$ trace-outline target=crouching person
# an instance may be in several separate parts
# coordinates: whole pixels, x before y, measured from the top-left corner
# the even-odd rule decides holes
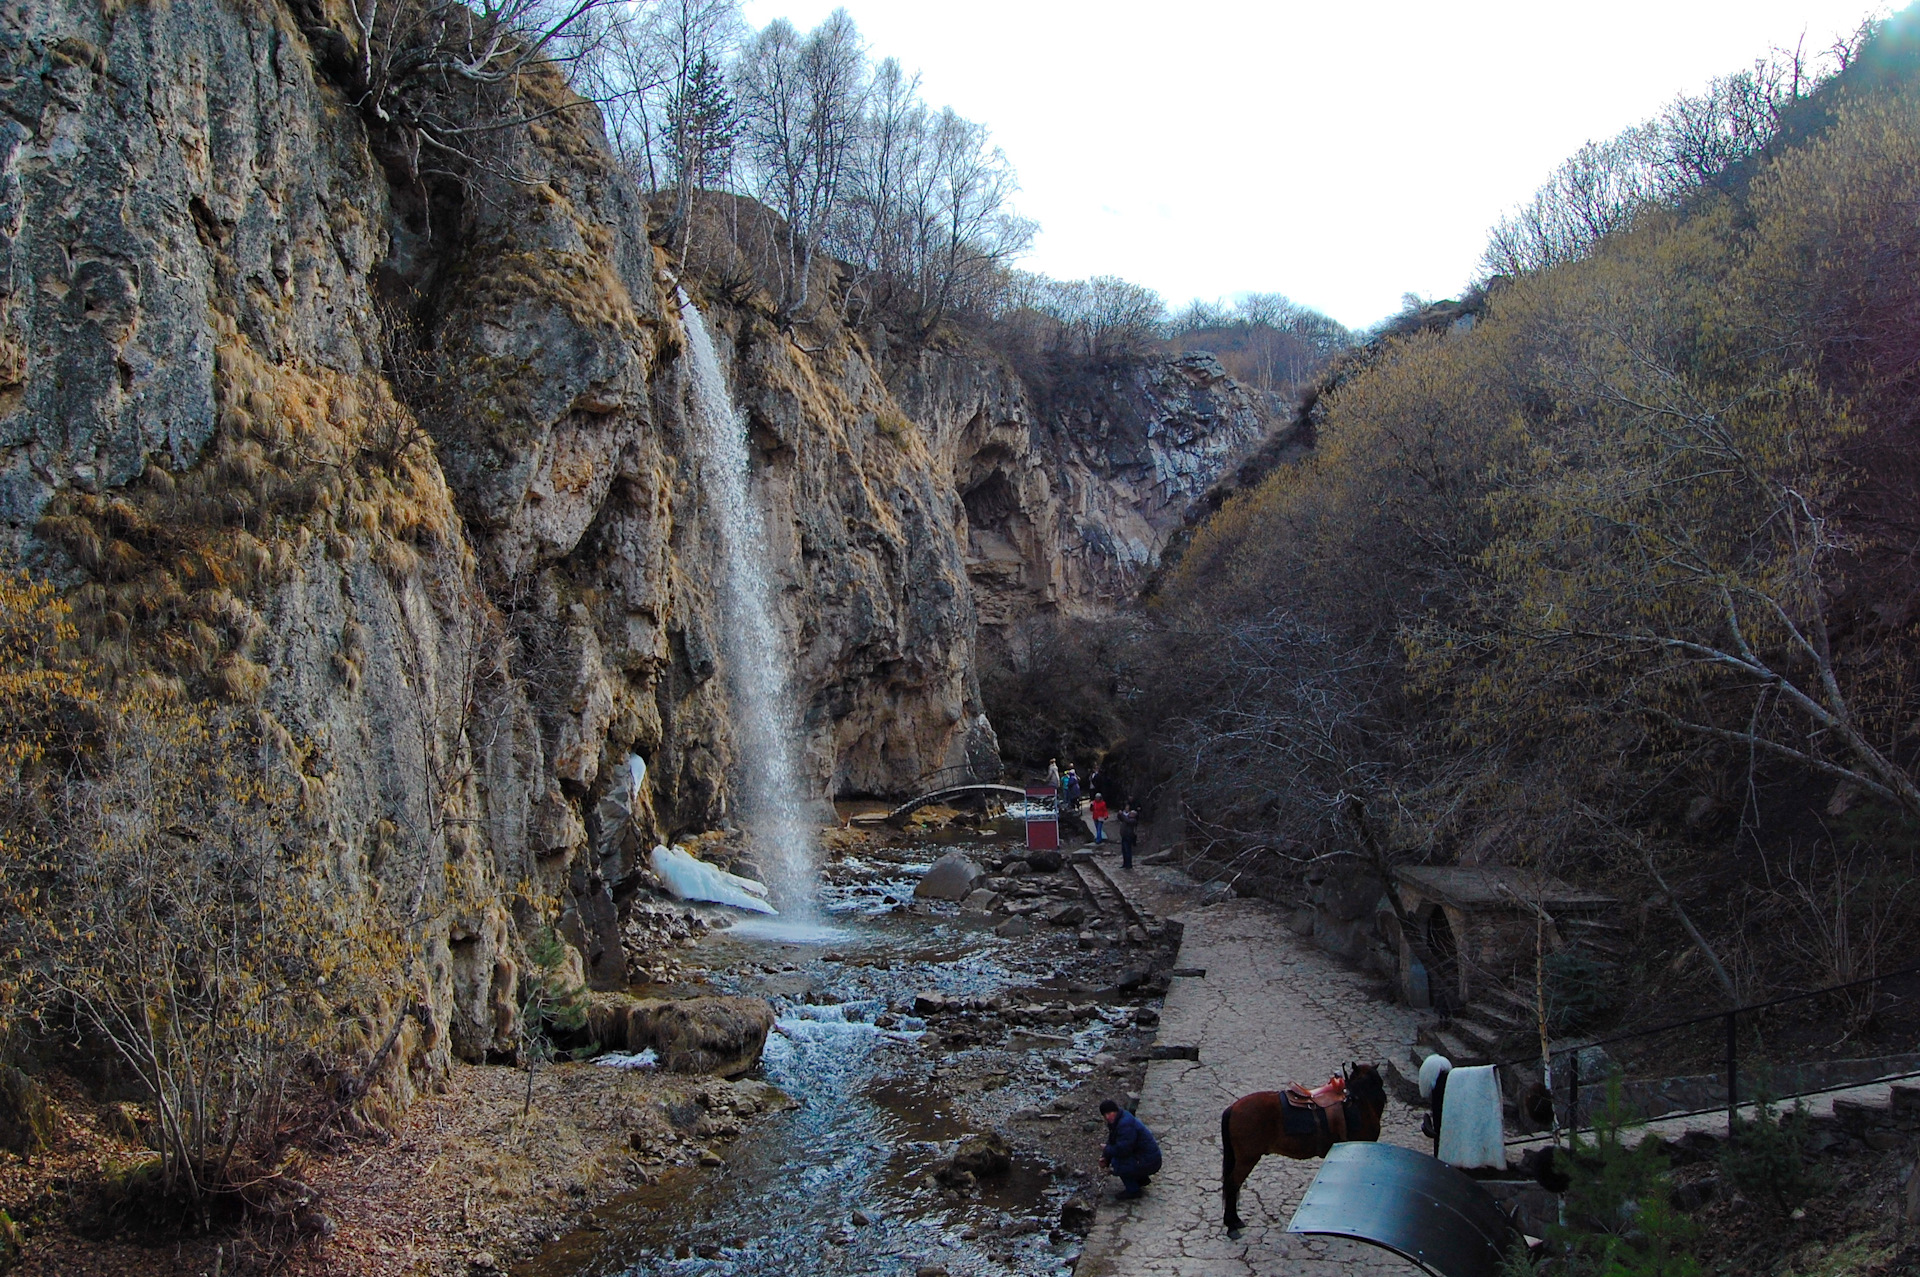
[[[1120,1108],[1112,1099],[1100,1104],[1100,1112],[1109,1129],[1109,1135],[1101,1155],[1101,1166],[1122,1181],[1123,1190],[1118,1196],[1122,1201],[1140,1197],[1151,1176],[1161,1170],[1162,1156],[1155,1137],[1136,1116]]]

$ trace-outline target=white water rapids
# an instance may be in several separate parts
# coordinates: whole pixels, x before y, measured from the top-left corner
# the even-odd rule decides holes
[[[706,507],[718,518],[723,563],[721,651],[725,661],[740,749],[741,810],[783,914],[811,914],[817,879],[814,845],[795,757],[795,730],[789,654],[775,616],[766,526],[750,487],[749,449],[745,417],[735,407],[709,332],[697,307],[682,290],[677,296],[688,345],[694,434]]]

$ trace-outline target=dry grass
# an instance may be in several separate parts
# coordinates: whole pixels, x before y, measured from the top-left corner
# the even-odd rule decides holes
[[[701,1077],[616,1070],[585,1064],[560,1064],[536,1074],[530,1114],[522,1118],[526,1075],[510,1068],[456,1065],[445,1091],[418,1099],[387,1139],[354,1141],[326,1155],[295,1155],[299,1177],[316,1190],[332,1236],[295,1248],[279,1271],[302,1277],[422,1277],[468,1273],[470,1256],[487,1251],[503,1265],[577,1225],[593,1206],[629,1188],[695,1164],[715,1139],[726,1138],[738,1123],[721,1116],[729,1084]],[[242,1272],[260,1268],[260,1238],[230,1236],[156,1242],[87,1235],[76,1229],[100,1183],[151,1154],[129,1139],[109,1133],[109,1107],[92,1104],[70,1080],[54,1080],[60,1134],[51,1152],[28,1161],[0,1153],[0,1205],[21,1222],[26,1241],[19,1277],[151,1277],[156,1273]],[[716,1112],[680,1129],[669,1119],[669,1108]]]
[[[329,370],[274,363],[258,354],[225,316],[218,316],[222,340],[216,384],[219,427],[198,463],[178,474],[152,464],[141,479],[110,495],[65,492],[50,505],[38,530],[91,578],[70,594],[81,648],[117,677],[156,673],[242,704],[259,700],[269,674],[252,660],[265,624],[252,602],[292,573],[316,538],[339,560],[365,556],[400,578],[420,571],[423,553],[448,550],[466,564],[471,556],[429,441],[377,373],[351,377]]]

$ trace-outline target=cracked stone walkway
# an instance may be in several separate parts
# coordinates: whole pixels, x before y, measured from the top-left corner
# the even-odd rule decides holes
[[[1341,1239],[1300,1237],[1284,1229],[1320,1162],[1263,1157],[1243,1189],[1239,1211],[1249,1226],[1239,1240],[1229,1240],[1221,1223],[1219,1118],[1223,1108],[1244,1093],[1278,1088],[1290,1081],[1319,1083],[1350,1061],[1405,1062],[1417,1026],[1413,1011],[1380,999],[1376,987],[1289,930],[1281,911],[1263,902],[1233,899],[1199,906],[1183,876],[1166,870],[1136,869],[1130,881],[1114,856],[1108,868],[1140,906],[1181,921],[1185,928],[1177,966],[1206,969],[1204,978],[1176,977],[1165,1001],[1159,1041],[1197,1044],[1200,1059],[1152,1062],[1136,1110],[1161,1142],[1165,1165],[1141,1200],[1115,1202],[1118,1180],[1109,1180],[1075,1277],[1144,1277],[1149,1274],[1210,1277],[1280,1274],[1327,1277],[1337,1273],[1411,1277],[1422,1270],[1385,1250]],[[1382,1140],[1421,1149],[1417,1114],[1390,1100]]]

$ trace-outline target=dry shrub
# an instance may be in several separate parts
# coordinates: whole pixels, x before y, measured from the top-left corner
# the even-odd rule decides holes
[[[0,576],[0,759],[6,779],[0,809],[0,1009],[19,1032],[111,1053],[136,1079],[151,1112],[154,1157],[112,1174],[104,1202],[111,1220],[203,1229],[245,1211],[281,1212],[305,1196],[283,1160],[290,1142],[324,1111],[326,1088],[344,1075],[342,1019],[381,1004],[403,968],[402,931],[330,885],[328,857],[300,828],[294,777],[266,717],[186,696],[165,679],[128,680],[112,688],[99,664],[70,654],[68,607],[46,584]]]

